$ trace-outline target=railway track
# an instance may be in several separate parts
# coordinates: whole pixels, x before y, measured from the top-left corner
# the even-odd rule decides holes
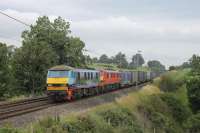
[[[17,101],[15,102],[11,102],[0,104],[0,120],[6,119],[12,117],[28,113],[43,109],[47,108],[48,107],[52,106],[52,101],[49,100],[47,96],[46,97],[42,97],[29,99]]]
[[[8,118],[22,115],[28,113],[40,110],[53,106],[62,104],[64,103],[57,104],[50,100],[49,99],[46,95],[45,97],[41,97],[37,98],[27,99],[14,102],[8,102],[0,104],[0,121]],[[131,86],[134,87],[136,91],[137,90],[143,86],[144,86],[149,83],[145,83],[138,85],[138,88],[136,88],[135,86]],[[114,91],[120,91],[118,90],[114,90],[106,93],[112,93]],[[130,87],[128,87],[124,87],[120,89],[126,89]],[[104,92],[103,94],[99,94],[101,95],[105,94]],[[90,97],[86,97],[84,98],[88,98]],[[92,97],[94,97],[93,95]],[[79,100],[81,100],[80,98]],[[76,101],[78,101],[77,99]]]

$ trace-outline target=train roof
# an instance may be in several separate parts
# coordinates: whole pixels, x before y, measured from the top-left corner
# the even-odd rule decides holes
[[[74,71],[79,72],[101,72],[97,70],[86,69],[74,69]]]
[[[74,68],[69,66],[63,65],[59,65],[55,66],[49,69],[50,70],[68,70],[66,71],[74,70]]]
[[[147,71],[143,70],[139,70],[129,69],[113,70],[99,69],[95,70],[91,69],[87,69],[75,68],[65,65],[59,65],[55,66],[49,69],[49,70],[53,70],[51,71],[56,70],[54,71],[58,70],[63,71],[64,70],[68,71],[73,70],[77,72],[84,72],[82,71],[89,72],[98,72],[103,71],[112,73],[116,73],[117,71],[117,73],[124,72],[133,72],[137,71],[142,72],[149,72],[146,70]]]

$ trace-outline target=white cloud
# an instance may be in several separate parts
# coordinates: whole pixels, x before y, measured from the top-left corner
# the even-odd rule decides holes
[[[11,45],[21,46],[21,34],[24,30],[29,29],[29,27],[14,20],[7,17],[8,16],[3,16],[1,13],[0,18],[0,25],[3,25],[0,28],[0,41],[7,43]],[[30,25],[35,23],[35,22],[39,16],[41,16],[40,14],[33,12],[20,12],[15,10],[9,9],[5,9],[7,10],[3,10],[2,12],[20,20],[26,24]],[[54,20],[57,16],[51,15],[49,16],[50,20]]]
[[[158,20],[156,19],[150,20],[138,18],[118,17],[111,17],[103,19],[97,19],[84,21],[74,22],[72,24],[72,30],[74,34],[81,37],[87,44],[87,48],[91,51],[97,51],[92,54],[97,57],[97,53],[105,53],[111,56],[115,54],[119,51],[125,52],[129,57],[136,52],[138,49],[143,51],[143,53],[148,60],[153,59],[158,59],[162,61],[169,66],[174,64],[176,65],[180,64],[188,59],[191,55],[200,51],[200,41],[199,37],[200,33],[200,25],[199,20],[193,21],[179,21],[173,20],[169,21],[164,19],[165,20]]]
[[[129,16],[106,16],[102,18],[79,19],[75,19],[71,21],[71,28],[73,35],[79,36],[86,44],[86,48],[92,52],[91,55],[96,56],[105,53],[111,56],[115,54],[120,51],[124,52],[129,57],[137,52],[137,50],[142,50],[144,55],[147,60],[153,59],[157,59],[166,64],[167,66],[175,64],[175,65],[180,64],[185,61],[194,53],[198,53],[200,50],[200,41],[199,37],[200,33],[200,20],[196,19],[184,20],[160,18],[155,17],[135,16],[137,17]],[[0,25],[2,25],[0,28],[0,41],[6,42],[10,44],[16,44],[18,47],[20,44],[20,36],[22,31],[28,28],[4,16],[0,16]],[[43,15],[37,12],[23,12],[11,9],[7,9],[2,11],[25,22],[29,24],[34,23],[38,16]],[[68,15],[80,14],[81,10],[83,15],[85,12],[91,15],[95,15],[89,11],[91,10],[80,9],[79,11],[71,13],[64,17],[68,20]],[[56,19],[56,15],[47,14],[52,21],[55,17]],[[81,6],[81,4],[77,6]]]

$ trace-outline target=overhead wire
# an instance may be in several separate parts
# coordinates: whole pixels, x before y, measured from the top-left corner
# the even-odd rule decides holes
[[[1,14],[10,18],[11,19],[16,21],[26,26],[30,27],[31,25],[28,24],[20,20],[9,15],[1,11],[0,10],[0,14]]]
[[[4,16],[8,17],[13,20],[17,21],[17,22],[29,27],[32,25],[27,24],[27,23],[20,20],[5,13],[1,11],[0,10],[0,14],[4,15]],[[94,54],[99,56],[102,55],[98,53],[87,49],[84,49],[84,52],[89,52],[87,53]],[[19,42],[20,41],[14,40],[15,41]],[[13,40],[13,39],[12,38],[12,40]]]
[[[15,21],[24,25],[28,27],[32,26],[30,25],[25,22],[23,22],[23,21],[16,18],[12,16],[10,16],[10,15],[5,13],[0,10],[0,14],[1,14]],[[11,38],[9,38],[7,39],[12,40],[16,42],[21,43],[21,42],[22,41]],[[4,38],[5,38],[5,37],[4,36]],[[6,36],[6,38],[7,38],[7,37]]]

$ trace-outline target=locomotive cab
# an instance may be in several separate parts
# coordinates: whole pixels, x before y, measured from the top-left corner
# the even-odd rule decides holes
[[[67,89],[68,78],[69,71],[63,70],[50,70],[48,71],[47,80],[47,89],[50,90],[56,90],[54,89],[59,90],[63,90]]]
[[[48,95],[52,97],[54,101],[60,101],[66,99],[68,94],[68,90],[69,84],[70,86],[73,82],[74,73],[71,68],[69,68],[65,66],[56,66],[58,67],[54,67],[48,70],[47,79],[47,89]]]

